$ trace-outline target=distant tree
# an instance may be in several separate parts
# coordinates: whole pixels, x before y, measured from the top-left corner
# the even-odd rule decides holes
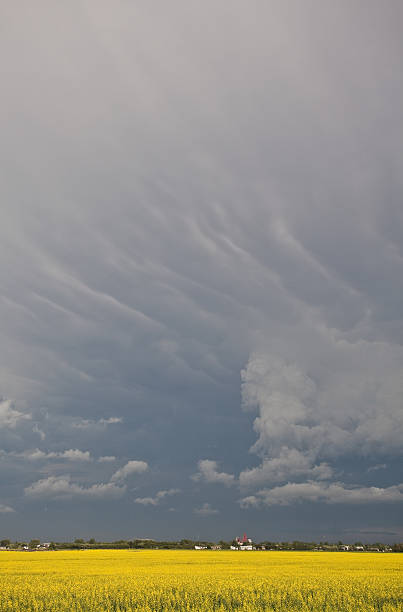
[[[295,550],[311,550],[315,547],[315,543],[305,542],[298,541],[294,541],[292,544],[292,548]]]
[[[10,545],[10,540],[8,539],[2,539],[0,542],[1,547],[9,547]]]
[[[38,539],[32,539],[29,544],[29,548],[33,549],[40,545],[40,540]]]

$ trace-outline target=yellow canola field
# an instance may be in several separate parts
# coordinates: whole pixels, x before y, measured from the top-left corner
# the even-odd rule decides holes
[[[403,554],[373,553],[245,552],[210,551],[92,551],[43,552],[0,552],[0,611],[126,612],[140,610],[149,612],[235,610],[250,611],[262,610],[289,611],[380,611],[389,612],[403,610],[402,587]]]

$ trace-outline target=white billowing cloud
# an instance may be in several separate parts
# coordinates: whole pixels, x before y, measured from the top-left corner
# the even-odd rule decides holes
[[[101,456],[98,458],[98,462],[102,463],[106,463],[113,462],[117,459],[116,458],[115,456]]]
[[[196,508],[192,511],[196,514],[200,516],[208,516],[217,514],[220,512],[216,509],[212,508],[210,504],[208,503],[204,503],[200,508]]]
[[[82,451],[78,449],[69,449],[59,452],[45,452],[37,448],[36,449],[24,451],[20,453],[15,452],[5,453],[5,454],[19,458],[26,459],[30,461],[37,461],[55,459],[59,459],[71,461],[82,461],[87,462],[92,461],[92,459],[89,451]]]
[[[333,470],[327,463],[323,462],[317,465],[313,465],[313,459],[307,452],[306,454],[296,449],[291,449],[286,446],[280,449],[277,457],[269,458],[264,458],[261,465],[251,469],[245,470],[240,473],[239,480],[241,487],[258,487],[269,482],[279,482],[288,480],[291,477],[310,476],[315,479],[322,480],[330,479],[333,474]]]
[[[127,462],[123,467],[119,469],[113,474],[111,478],[111,482],[115,482],[124,480],[133,474],[138,474],[143,473],[149,469],[147,462],[143,461],[136,460],[132,460]]]
[[[62,452],[57,455],[62,459],[66,459],[72,461],[91,461],[92,459],[90,455],[89,451],[82,451],[78,449],[69,449]]]
[[[302,483],[290,483],[270,489],[265,489],[258,491],[255,495],[247,496],[240,501],[242,507],[261,506],[288,505],[300,502],[320,502],[328,504],[361,504],[391,502],[399,502],[403,501],[403,484],[396,485],[384,488],[374,487],[347,487],[342,483],[330,483],[309,481]]]
[[[6,427],[14,429],[21,421],[27,420],[31,419],[31,415],[16,409],[12,400],[0,398],[0,427]]]
[[[155,498],[151,497],[146,497],[142,498],[137,498],[133,501],[136,503],[143,505],[158,505],[159,501],[155,496]]]
[[[166,497],[174,495],[180,492],[180,490],[172,488],[172,489],[158,491],[154,497],[135,498],[134,502],[140,504],[145,505],[151,505],[156,506]]]
[[[206,460],[200,460],[198,463],[199,472],[198,472],[192,476],[192,479],[196,481],[200,480],[208,483],[212,483],[221,484],[227,487],[234,485],[236,481],[234,475],[223,472],[218,472],[218,465],[217,461],[205,459]]]
[[[258,437],[251,450],[262,458],[262,463],[259,467],[241,472],[240,480],[243,485],[261,485],[265,483],[277,482],[304,475],[314,479],[330,478],[332,469],[327,462],[335,460],[347,453],[354,454],[401,453],[401,440],[403,436],[403,412],[400,407],[403,388],[401,372],[401,348],[392,349],[380,343],[352,343],[335,339],[327,358],[330,362],[324,372],[321,362],[317,361],[310,364],[312,371],[317,371],[320,382],[316,383],[312,375],[308,376],[299,365],[269,354],[259,353],[252,354],[245,369],[241,372],[243,408],[247,410],[257,410],[258,415],[254,422],[254,428]]]
[[[287,480],[291,477],[308,476],[320,480],[327,480],[333,476],[333,470],[327,463],[323,462],[317,465],[313,465],[313,459],[309,452],[305,453],[293,448],[282,447],[279,452],[278,456],[271,459],[265,457],[261,465],[255,468],[241,472],[239,476],[239,482],[242,487],[257,487],[268,482],[280,482]]]
[[[56,457],[56,453],[50,452],[52,453],[47,453],[37,448],[29,451],[25,451],[21,453],[12,453],[14,456],[26,459],[33,461],[47,459]]]
[[[98,422],[99,424],[104,425],[115,424],[123,422],[123,419],[120,417],[112,417],[105,419],[106,418],[101,418]]]
[[[73,427],[80,429],[84,429],[102,426],[117,424],[123,422],[123,419],[120,417],[111,417],[106,419],[102,418],[98,420],[82,419],[73,423]]]
[[[70,498],[75,497],[101,499],[114,498],[120,497],[126,492],[126,485],[119,486],[112,482],[95,484],[88,487],[83,486],[77,483],[71,481],[70,476],[52,476],[35,482],[24,489],[25,495],[32,498]]]
[[[1,504],[0,505],[0,513],[12,513],[16,511],[11,507],[7,505]]]

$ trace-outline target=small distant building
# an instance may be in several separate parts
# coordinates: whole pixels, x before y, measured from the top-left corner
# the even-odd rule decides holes
[[[205,546],[195,545],[195,550],[203,550],[207,549],[207,546]]]
[[[247,537],[246,533],[244,533],[242,538],[241,540],[238,536],[236,539],[237,546],[231,546],[231,549],[246,551],[247,550],[252,550],[254,549],[253,544],[251,539]]]

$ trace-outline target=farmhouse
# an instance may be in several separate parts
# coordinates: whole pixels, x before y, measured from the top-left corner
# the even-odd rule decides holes
[[[241,540],[238,536],[236,539],[236,546],[231,546],[232,551],[233,550],[240,550],[244,551],[249,550],[254,550],[253,544],[251,539],[247,537],[246,533],[244,533],[242,538]]]

